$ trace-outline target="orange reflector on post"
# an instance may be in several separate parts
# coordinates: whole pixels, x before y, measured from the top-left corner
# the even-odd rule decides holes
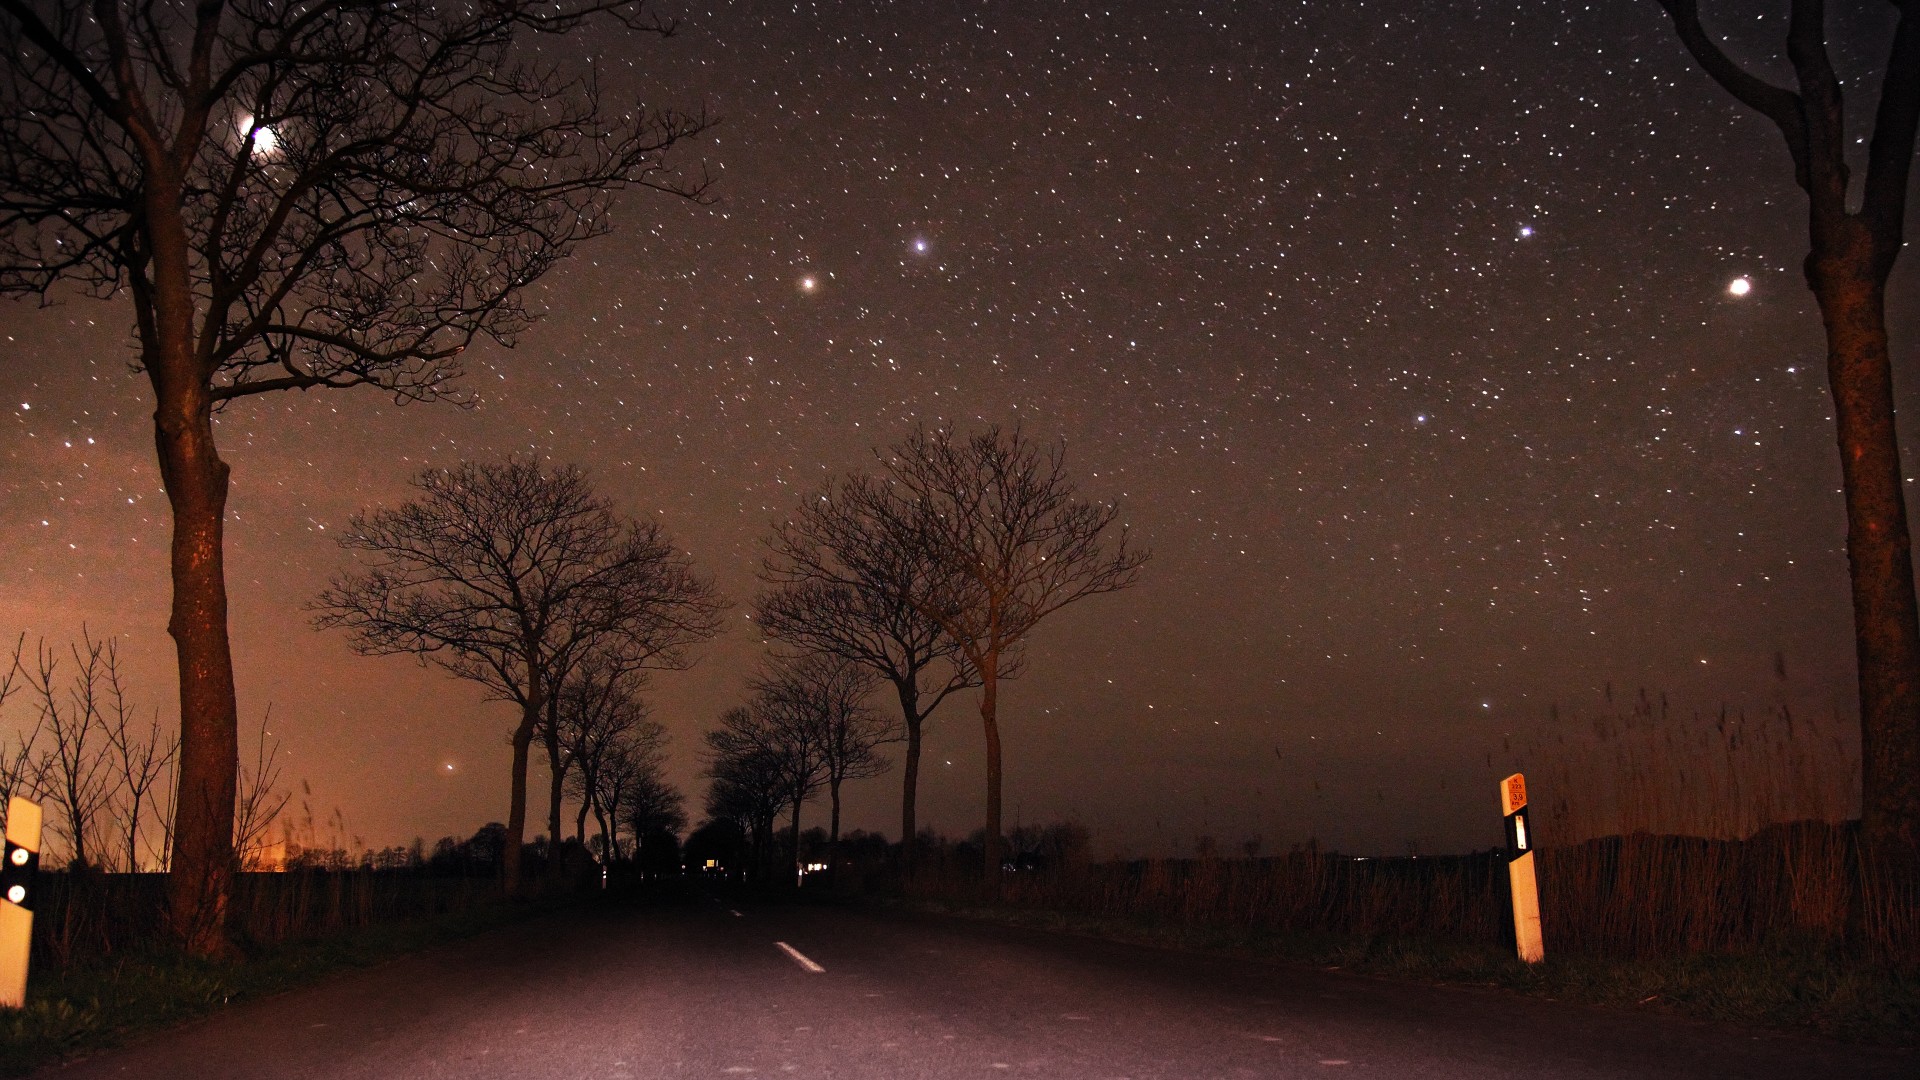
[[[1501,781],[1500,787],[1507,842],[1511,901],[1517,955],[1526,963],[1538,963],[1545,959],[1533,848],[1534,840],[1528,823],[1526,786],[1523,774],[1515,773]]]

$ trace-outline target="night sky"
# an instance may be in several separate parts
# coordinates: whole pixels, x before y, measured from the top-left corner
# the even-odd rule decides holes
[[[1550,705],[1577,736],[1608,685],[1666,694],[1677,711],[1766,706],[1788,693],[1802,713],[1852,716],[1853,670],[1839,481],[1818,316],[1800,275],[1806,216],[1779,135],[1696,72],[1655,2],[1512,2],[1399,4],[741,3],[682,8],[678,37],[600,58],[609,83],[662,104],[709,105],[725,122],[679,159],[718,178],[718,203],[702,208],[648,192],[621,198],[614,227],[537,288],[547,317],[514,348],[470,353],[471,408],[406,406],[360,391],[248,398],[218,424],[234,477],[228,556],[242,717],[271,713],[301,803],[373,846],[504,820],[511,708],[412,660],[355,658],[341,634],[311,631],[303,604],[348,560],[331,538],[356,508],[399,500],[419,467],[523,451],[581,464],[622,507],[657,514],[737,606],[693,672],[660,676],[654,701],[697,816],[699,732],[738,700],[762,645],[745,615],[767,526],[827,476],[861,465],[915,423],[1021,423],[1032,436],[1063,437],[1085,492],[1122,501],[1129,526],[1155,553],[1138,588],[1063,611],[1035,634],[1029,673],[1002,692],[1009,823],[1078,816],[1110,851],[1170,852],[1202,833],[1277,849],[1311,835],[1350,851],[1451,850],[1499,840],[1494,782],[1544,743]],[[168,518],[153,455],[145,379],[130,372],[130,307],[64,293],[58,306],[0,305],[0,512],[9,551],[0,575],[0,628],[64,641],[82,627],[123,638],[141,699],[174,713],[165,562]],[[923,819],[957,835],[981,820],[981,736],[970,696],[933,717],[924,772]],[[1779,79],[1784,8],[1707,4],[1735,54]],[[1832,15],[1843,74],[1883,62],[1892,8],[1865,2]],[[1919,295],[1910,255],[1889,294],[1897,378],[1909,411]],[[897,775],[854,790],[850,824],[897,832]],[[1848,83],[1854,116],[1868,118],[1877,81]]]

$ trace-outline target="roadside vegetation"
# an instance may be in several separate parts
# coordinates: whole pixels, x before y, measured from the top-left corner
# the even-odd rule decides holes
[[[294,989],[344,969],[370,966],[441,943],[468,937],[507,923],[545,913],[573,901],[564,896],[510,902],[495,888],[466,891],[432,887],[419,889],[423,905],[414,915],[364,920],[354,913],[376,911],[406,891],[363,873],[312,873],[236,876],[238,899],[256,906],[269,923],[301,894],[338,901],[311,906],[313,927],[335,922],[339,929],[250,942],[222,958],[199,958],[159,943],[88,957],[67,965],[36,964],[26,1008],[0,1011],[0,1076],[16,1076],[57,1061],[119,1045],[140,1034],[185,1022],[234,1003]],[[142,891],[158,892],[165,885],[158,875],[143,875]],[[155,918],[163,909],[148,903]]]
[[[1854,829],[1808,823],[1740,842],[1669,836],[1616,837],[1538,853],[1548,961],[1529,967],[1513,955],[1503,860],[1496,852],[1454,857],[1361,860],[1309,850],[1271,858],[1192,858],[1104,862],[1028,869],[1003,875],[1001,902],[985,904],[965,867],[973,851],[922,836],[922,855],[961,848],[950,874],[941,860],[897,889],[869,894],[922,910],[1183,950],[1221,951],[1285,962],[1441,983],[1492,986],[1532,995],[1611,1006],[1654,1009],[1745,1025],[1804,1030],[1847,1040],[1911,1045],[1920,1026],[1920,968],[1868,932],[1850,933],[1844,917],[1826,933],[1788,902],[1793,870],[1777,877],[1769,902],[1716,906],[1807,851],[1852,849]],[[1911,941],[1912,911],[1879,913],[1882,928],[1901,925]],[[1573,902],[1581,889],[1600,884],[1590,903]]]
[[[639,680],[607,676],[604,666],[575,672],[542,720],[552,722],[569,754],[553,778],[581,807],[557,845],[545,834],[519,849],[531,882],[511,897],[502,887],[509,845],[507,825],[489,822],[471,835],[373,849],[360,844],[340,811],[316,816],[305,785],[287,782],[278,743],[263,719],[237,771],[236,862],[225,920],[226,949],[211,957],[184,950],[169,932],[166,867],[173,853],[170,802],[175,786],[175,746],[123,676],[115,640],[83,633],[65,648],[19,638],[0,674],[0,717],[12,729],[0,752],[0,807],[12,794],[38,800],[46,809],[41,866],[33,887],[33,932],[26,1007],[0,1010],[0,1075],[12,1075],[202,1015],[227,1003],[290,989],[337,970],[369,964],[575,903],[603,886],[680,868],[681,794],[664,781],[665,732],[646,718]]]
[[[580,885],[598,880],[585,849],[571,842],[552,852],[543,838],[526,852],[527,865],[541,869],[552,861],[564,865],[568,885],[514,899],[504,896],[497,876],[505,827],[492,823],[468,839],[444,838],[436,844],[377,850],[298,848],[280,871],[239,873],[235,878],[232,949],[220,957],[198,957],[180,950],[163,934],[165,875],[68,872],[41,875],[28,1000],[23,1010],[0,1010],[0,1075],[18,1075],[42,1065],[121,1044],[129,1038],[204,1015],[226,1005],[303,986],[338,970],[367,966],[583,901]]]
[[[1553,709],[1511,752],[1546,799],[1533,820],[1548,845],[1537,852],[1547,962],[1533,967],[1515,960],[1504,852],[1434,857],[1355,858],[1304,843],[1283,854],[1261,856],[1253,839],[1229,857],[1208,837],[1197,838],[1194,857],[1093,861],[1087,830],[1071,824],[1015,830],[997,904],[983,903],[973,873],[977,842],[921,837],[918,873],[898,879],[877,866],[867,875],[844,874],[845,885],[932,910],[1170,947],[1220,950],[1361,972],[1487,986],[1588,1003],[1665,1010],[1740,1024],[1806,1030],[1851,1040],[1912,1045],[1920,1028],[1920,906],[1911,890],[1862,856],[1855,798],[1858,747],[1843,716],[1824,720],[1794,713],[1784,662],[1779,662],[1773,708],[1680,714],[1658,695],[1613,696],[1580,714]]]

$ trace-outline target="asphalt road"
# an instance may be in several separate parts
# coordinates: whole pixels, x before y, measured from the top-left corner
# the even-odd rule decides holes
[[[315,987],[231,1008],[195,1025],[40,1074],[58,1078],[263,1078],[516,1080],[776,1077],[896,1080],[1017,1076],[1085,1080],[1374,1076],[1399,1078],[1920,1077],[1920,1056],[1519,998],[1492,991],[1422,987],[1329,972],[1208,958],[932,917],[811,907],[738,906],[701,896],[680,904],[548,918],[331,979]]]

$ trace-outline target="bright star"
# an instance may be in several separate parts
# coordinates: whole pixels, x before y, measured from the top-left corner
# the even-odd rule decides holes
[[[817,286],[817,282],[815,278],[811,276],[805,276],[800,280],[799,285],[803,291],[812,292]]]
[[[925,253],[929,247],[928,241],[923,238],[916,238],[913,245],[916,252],[921,253]]]
[[[1740,276],[1729,283],[1727,290],[1732,296],[1741,297],[1748,295],[1753,285],[1748,277]]]
[[[1519,230],[1519,236],[1522,238],[1529,238],[1533,235],[1534,231],[1531,226],[1522,226]]]

